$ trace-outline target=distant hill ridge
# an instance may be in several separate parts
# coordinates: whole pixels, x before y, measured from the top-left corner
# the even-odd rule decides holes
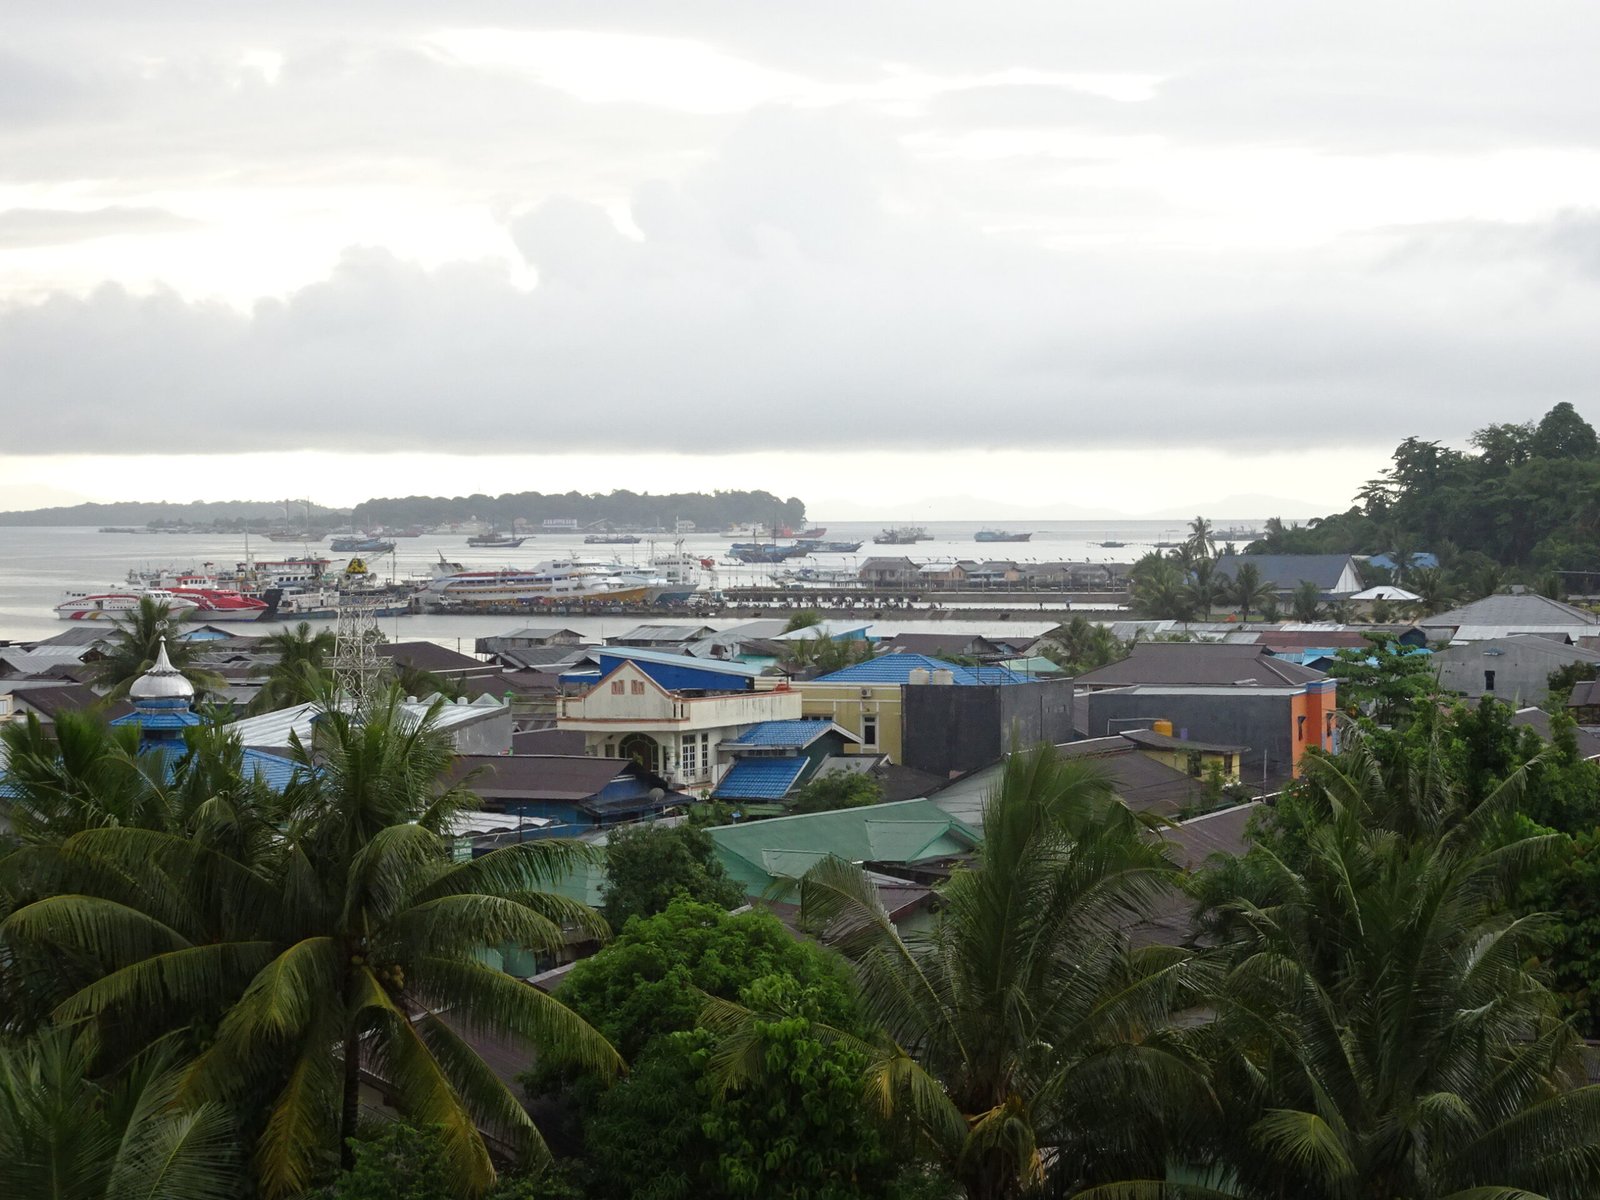
[[[478,520],[509,526],[516,519],[538,523],[548,519],[574,520],[580,523],[671,527],[677,520],[692,521],[702,530],[751,523],[800,525],[806,518],[806,503],[796,498],[781,499],[766,491],[691,492],[657,495],[621,490],[605,494],[523,492],[492,497],[480,494],[453,498],[421,496],[369,499],[349,510],[310,504],[310,524],[406,527]],[[146,526],[150,524],[224,526],[300,526],[307,521],[307,501],[239,500],[185,503],[136,501],[80,504],[0,513],[0,526]]]

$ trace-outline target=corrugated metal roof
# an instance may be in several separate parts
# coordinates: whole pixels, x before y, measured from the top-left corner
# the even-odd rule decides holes
[[[827,719],[768,720],[749,727],[737,737],[723,743],[724,745],[804,749],[829,731],[840,733],[847,741],[858,742],[859,738]]]
[[[928,800],[911,800],[858,808],[792,816],[712,828],[707,831],[717,845],[719,860],[750,890],[762,891],[773,877],[792,876],[831,854],[851,862],[880,861],[917,861],[965,852],[978,844],[979,832],[953,818]]]
[[[770,758],[745,758],[737,760],[714,790],[713,797],[720,799],[750,799],[779,800],[785,797],[798,779],[808,762],[804,756],[797,755],[792,757]]]
[[[1545,628],[1562,629],[1569,627],[1600,625],[1600,618],[1593,613],[1531,592],[1492,595],[1437,615],[1427,617],[1417,622],[1420,626],[1430,629],[1452,626],[1465,627],[1493,627],[1526,631]]]
[[[319,704],[307,703],[232,722],[226,728],[246,746],[288,746],[292,732],[307,742],[311,737],[314,719],[322,710]],[[435,729],[447,729],[481,719],[487,714],[501,710],[505,706],[492,695],[486,695],[469,704],[447,703],[441,705],[435,719]],[[421,721],[432,705],[421,700],[401,705],[409,721]]]
[[[1026,683],[1024,677],[1002,667],[992,666],[970,667],[922,655],[903,653],[887,655],[847,667],[809,682],[819,684],[909,684],[912,670],[951,671],[954,685],[965,686]]]

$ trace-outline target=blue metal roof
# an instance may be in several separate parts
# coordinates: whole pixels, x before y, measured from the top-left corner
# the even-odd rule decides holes
[[[698,671],[717,673],[746,678],[755,678],[761,674],[761,670],[744,663],[710,658],[699,658],[667,651],[617,646],[604,646],[591,649],[588,654],[600,660],[602,671],[606,671],[604,660],[610,658],[694,669]]]
[[[885,655],[820,677],[810,682],[830,684],[909,684],[912,670],[950,671],[954,685],[965,686],[1024,683],[1026,678],[1003,667],[993,666],[970,667],[919,654],[904,653]]]
[[[737,760],[713,792],[713,798],[781,800],[789,792],[808,763],[806,757],[797,755],[792,757],[768,758],[746,758]]]
[[[114,726],[135,725],[144,730],[178,730],[196,726],[203,722],[200,716],[185,708],[162,711],[136,711],[114,719],[109,723]]]
[[[292,760],[276,755],[253,749],[247,748],[243,752],[243,765],[246,774],[254,774],[273,791],[281,793],[292,781],[300,766]]]
[[[778,720],[762,722],[745,729],[739,736],[722,744],[728,745],[756,747],[804,749],[825,733],[834,730],[844,733],[828,719],[798,719],[794,720]]]

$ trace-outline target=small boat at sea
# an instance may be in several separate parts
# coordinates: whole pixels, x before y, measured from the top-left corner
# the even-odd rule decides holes
[[[142,599],[148,598],[165,605],[174,617],[181,619],[197,611],[200,605],[195,600],[160,589],[101,592],[73,591],[66,593],[66,598],[52,609],[63,620],[113,620],[138,609]]]
[[[522,536],[516,536],[495,532],[484,534],[472,535],[467,538],[467,546],[477,548],[498,548],[513,549],[521,546],[526,539],[526,535]]]
[[[748,564],[768,564],[782,562],[790,558],[805,556],[812,552],[812,547],[805,544],[782,545],[775,543],[752,542],[750,543],[735,543],[729,547],[729,555],[740,562]]]
[[[799,540],[809,540],[814,541],[826,537],[827,527],[811,527],[796,531],[783,527],[778,530],[778,537],[789,537]]]
[[[974,541],[980,543],[1019,543],[1031,541],[1032,532],[1015,532],[992,529],[985,529],[977,532],[974,536]]]
[[[811,549],[812,553],[825,553],[852,554],[858,552],[861,548],[863,543],[859,541],[817,541],[812,544]]]
[[[1119,540],[1104,540],[1093,544],[1103,548],[1121,548],[1125,547],[1126,543]]]
[[[642,542],[641,536],[632,534],[611,534],[591,534],[584,537],[584,544],[607,545],[633,545]]]

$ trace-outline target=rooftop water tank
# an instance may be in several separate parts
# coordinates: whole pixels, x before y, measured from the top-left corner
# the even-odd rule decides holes
[[[909,684],[914,685],[925,685],[931,682],[932,674],[927,668],[919,667],[910,669],[908,680]]]
[[[1173,723],[1167,719],[1157,719],[1152,722],[1152,731],[1157,734],[1169,737],[1173,736]]]

